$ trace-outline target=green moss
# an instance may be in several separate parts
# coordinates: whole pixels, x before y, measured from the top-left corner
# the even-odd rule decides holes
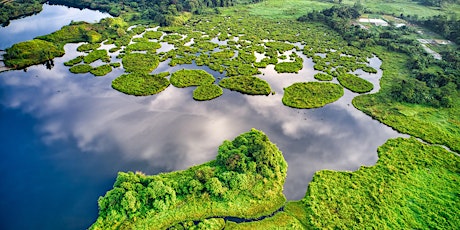
[[[341,85],[350,90],[357,93],[361,93],[370,92],[373,88],[373,84],[366,80],[358,77],[353,74],[344,74],[342,75],[341,75],[337,78]]]
[[[4,56],[5,59],[4,62],[7,67],[19,69],[27,67],[33,65],[43,63],[55,57],[64,55],[64,50],[50,42],[45,41],[36,39],[18,43],[7,49],[6,48],[6,53]]]
[[[211,85],[201,85],[196,88],[193,92],[193,98],[196,100],[200,101],[211,100],[220,96],[224,93],[223,92],[222,88],[217,85],[213,84],[209,84]]]
[[[135,73],[125,74],[117,78],[112,81],[112,87],[117,90],[126,94],[138,96],[144,96],[156,94],[166,89],[169,85],[169,81],[163,76],[166,74],[151,75],[144,73],[139,73]]]
[[[105,49],[101,50],[95,50],[91,52],[83,58],[84,63],[88,64],[93,62],[97,60],[101,60],[104,62],[110,62],[110,58],[108,55],[107,50],[103,50]]]
[[[172,85],[181,88],[193,86],[208,85],[212,84],[215,80],[215,78],[210,74],[203,70],[191,70],[184,69],[177,71],[172,74],[170,80]]]
[[[82,64],[73,66],[68,70],[71,72],[76,74],[83,73],[87,73],[91,71],[93,69],[92,66],[91,66],[87,64]]]
[[[343,88],[339,85],[332,83],[308,82],[302,82],[300,83],[296,83],[284,89],[284,94],[282,100],[283,104],[291,107],[298,108],[317,108],[333,102],[337,100],[342,97],[344,93]]]
[[[73,66],[82,62],[84,57],[85,56],[77,56],[77,57],[66,62],[64,62],[64,65],[67,66]]]
[[[152,54],[146,53],[148,54],[136,53],[127,53],[122,59],[123,68],[124,68],[126,72],[137,72],[148,73],[154,70],[159,64],[159,60],[157,56]]]
[[[311,181],[306,195],[303,200],[308,216],[308,225],[314,229],[374,229],[457,229],[459,221],[458,215],[460,211],[458,191],[458,183],[460,176],[458,169],[460,158],[442,148],[423,144],[414,138],[408,139],[399,138],[390,140],[378,149],[379,159],[376,165],[371,167],[362,167],[356,172],[337,172],[325,170],[316,173]]]
[[[318,73],[314,75],[314,78],[321,81],[331,81],[333,80],[333,76],[332,76],[328,74],[322,73]]]
[[[271,91],[271,89],[269,85],[266,81],[256,77],[248,76],[239,76],[235,77],[231,77],[222,79],[219,84],[222,87],[232,90],[251,95],[269,95]]]
[[[96,76],[104,76],[112,71],[112,68],[110,64],[106,64],[94,68],[90,70],[90,74],[91,73]]]

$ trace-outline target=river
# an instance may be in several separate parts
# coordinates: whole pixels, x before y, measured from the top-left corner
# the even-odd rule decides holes
[[[218,98],[204,103],[192,100],[192,88],[181,89],[170,86],[160,94],[146,97],[134,97],[117,92],[111,88],[111,81],[122,73],[122,69],[118,69],[103,77],[95,77],[89,74],[72,75],[62,63],[79,55],[75,50],[78,44],[65,45],[66,55],[55,59],[53,68],[49,69],[42,65],[32,66],[25,70],[0,72],[0,138],[3,159],[0,163],[2,189],[0,191],[1,229],[85,229],[97,218],[97,199],[111,189],[118,171],[140,171],[149,174],[179,170],[214,159],[220,144],[254,128],[261,130],[281,149],[288,163],[288,174],[284,191],[288,199],[301,199],[315,171],[324,169],[341,170],[356,170],[362,165],[373,165],[377,159],[377,147],[383,144],[386,140],[400,135],[390,128],[372,119],[352,106],[350,101],[357,95],[347,90],[340,100],[317,109],[294,109],[284,106],[281,101],[283,88],[295,82],[313,80],[311,60],[304,58],[304,69],[298,74],[275,74],[272,66],[267,67],[260,77],[268,81],[277,94],[268,96],[250,96],[227,90]],[[182,68],[197,68],[194,64],[171,67],[162,62],[155,72],[176,70]],[[51,15],[68,7],[47,5],[41,14]],[[381,75],[381,70],[376,74],[360,74],[377,86]],[[9,27],[13,31],[17,25],[28,23],[12,21]],[[378,68],[381,64],[378,58],[372,58],[371,64]],[[10,39],[0,35],[0,44],[8,44]],[[30,17],[17,20],[31,20]]]

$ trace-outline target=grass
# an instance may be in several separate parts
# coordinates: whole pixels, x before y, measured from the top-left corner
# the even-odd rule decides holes
[[[373,84],[368,81],[364,79],[360,78],[353,74],[344,74],[342,75],[341,75],[337,78],[341,85],[350,90],[353,92],[359,93],[363,93],[370,92],[373,88]]]
[[[66,62],[64,62],[64,65],[67,66],[73,66],[82,62],[83,61],[83,57],[85,56],[77,56],[77,57]]]
[[[333,76],[332,76],[328,74],[322,73],[318,73],[314,75],[314,78],[321,81],[331,81],[333,80]]]
[[[134,72],[149,73],[155,69],[159,64],[159,58],[155,55],[149,53],[145,54],[139,53],[127,53],[122,59],[123,68],[124,68],[126,72]]]
[[[193,98],[198,101],[200,101],[211,100],[220,96],[224,93],[223,92],[222,88],[217,85],[213,84],[209,84],[211,85],[201,85],[196,88],[193,92]]]
[[[282,100],[283,104],[290,107],[303,109],[308,108],[317,108],[333,102],[337,100],[344,95],[344,90],[340,85],[332,83],[308,82],[299,82],[301,83],[296,83],[284,89],[284,94]]]
[[[110,58],[108,55],[107,50],[103,50],[105,49],[101,50],[96,50],[92,51],[87,55],[83,58],[84,63],[88,64],[93,62],[97,60],[101,60],[104,62],[110,62]]]
[[[424,140],[431,143],[444,145],[457,152],[460,152],[460,142],[457,140],[460,135],[460,104],[458,99],[460,95],[454,95],[455,103],[452,108],[437,108],[425,105],[417,105],[392,101],[390,99],[389,93],[393,86],[394,82],[400,82],[397,80],[408,78],[410,74],[409,70],[405,66],[409,59],[409,57],[403,54],[393,52],[389,52],[380,48],[374,48],[373,50],[382,61],[382,65],[383,75],[380,83],[381,87],[380,91],[376,94],[359,96],[353,99],[353,105],[357,108],[383,123],[392,127],[402,133],[406,133]]]
[[[117,78],[112,81],[112,87],[117,90],[126,94],[131,95],[140,96],[144,96],[156,94],[162,91],[168,87],[170,83],[165,77],[170,73],[164,73],[156,75],[151,75],[143,73],[131,73],[129,74],[124,74]]]
[[[170,80],[171,84],[175,86],[176,87],[181,88],[193,86],[208,85],[214,83],[215,79],[212,75],[203,70],[193,70],[183,69],[178,71],[177,71],[172,74]]]
[[[440,147],[425,145],[413,138],[407,139],[400,138],[390,140],[378,149],[379,159],[376,165],[371,167],[362,167],[356,172],[337,172],[325,170],[316,173],[309,185],[307,193],[303,200],[308,216],[308,227],[316,229],[347,229],[351,228],[364,229],[457,229],[460,223],[458,214],[460,211],[458,191],[459,171],[460,158]]]
[[[69,71],[75,74],[86,73],[90,72],[93,68],[91,65],[87,64],[78,64],[80,65],[75,65],[70,68]]]
[[[245,76],[237,76],[235,77],[231,77],[222,79],[219,84],[222,87],[232,90],[251,95],[268,95],[271,93],[271,89],[268,83],[262,79],[258,78],[259,77]]]
[[[111,72],[112,70],[112,66],[109,64],[105,64],[91,69],[90,72],[91,73],[96,76],[104,76]]]

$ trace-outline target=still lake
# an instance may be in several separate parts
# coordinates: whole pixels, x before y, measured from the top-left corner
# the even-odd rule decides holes
[[[112,187],[118,171],[140,171],[149,174],[179,170],[214,159],[219,145],[225,140],[231,140],[240,134],[256,128],[265,132],[284,154],[288,164],[288,174],[284,190],[288,199],[301,199],[315,171],[324,169],[341,170],[356,170],[362,165],[373,165],[377,160],[376,149],[388,139],[401,135],[351,106],[351,99],[357,95],[347,90],[340,100],[317,109],[294,109],[284,106],[281,101],[284,88],[295,82],[313,81],[313,62],[304,56],[304,69],[298,74],[276,74],[271,65],[259,76],[268,82],[277,94],[268,96],[250,96],[226,90],[222,96],[211,101],[197,102],[192,99],[193,88],[180,89],[171,86],[157,95],[145,97],[128,96],[111,89],[111,81],[124,72],[120,67],[104,77],[95,77],[89,74],[72,75],[62,63],[80,55],[75,51],[78,44],[70,44],[65,47],[67,55],[55,59],[55,66],[50,70],[42,65],[32,66],[25,70],[0,72],[0,142],[2,146],[0,166],[2,188],[0,192],[0,229],[85,229],[97,218],[97,199]],[[62,15],[58,12],[67,9],[80,11],[77,16],[91,22],[109,15],[94,11],[45,5],[44,10],[38,15],[11,22],[9,30],[19,30],[30,18],[45,14],[40,20],[48,20],[47,15]],[[155,72],[168,71],[172,72],[182,68],[199,68],[193,65],[171,67],[162,62]],[[376,92],[381,74],[380,69],[377,74],[358,73],[374,84]],[[11,45],[9,36],[0,36],[0,44]],[[372,58],[371,65],[378,68],[381,64],[378,58]],[[75,19],[51,20],[62,21],[58,28]],[[85,11],[97,16],[83,16]],[[19,38],[13,42],[23,41]]]

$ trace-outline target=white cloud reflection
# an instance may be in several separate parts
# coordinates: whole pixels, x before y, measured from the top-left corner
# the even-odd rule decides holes
[[[72,75],[61,63],[79,54],[73,51],[77,45],[66,46],[67,54],[62,58],[55,59],[56,65],[51,71],[41,66],[30,67],[27,72],[13,71],[0,74],[0,84],[2,89],[1,104],[8,108],[17,108],[36,117],[38,134],[47,145],[56,145],[63,142],[75,142],[66,146],[87,154],[88,161],[95,157],[99,159],[110,158],[111,163],[123,170],[127,164],[131,169],[149,172],[183,169],[215,158],[218,147],[223,140],[230,139],[254,127],[264,131],[277,146],[282,150],[289,165],[288,176],[285,189],[288,198],[298,199],[303,196],[308,182],[315,171],[323,169],[353,170],[364,164],[374,164],[377,158],[376,149],[389,138],[397,136],[396,132],[372,119],[349,105],[353,96],[350,92],[346,92],[344,98],[322,108],[306,110],[291,109],[281,103],[282,89],[290,84],[312,78],[311,70],[305,70],[299,75],[286,74],[282,76],[267,72],[262,77],[268,81],[277,93],[269,96],[248,96],[224,89],[224,95],[214,100],[205,102],[197,102],[192,99],[193,88],[179,89],[171,86],[157,95],[146,97],[137,97],[125,95],[116,91],[111,88],[111,81],[121,73],[119,69],[104,77],[94,77],[88,74]],[[96,163],[93,168],[87,169],[104,175],[110,174],[103,170],[109,170]],[[160,66],[158,71],[173,71],[181,67],[171,68],[167,66]],[[55,164],[67,164],[59,161]]]

